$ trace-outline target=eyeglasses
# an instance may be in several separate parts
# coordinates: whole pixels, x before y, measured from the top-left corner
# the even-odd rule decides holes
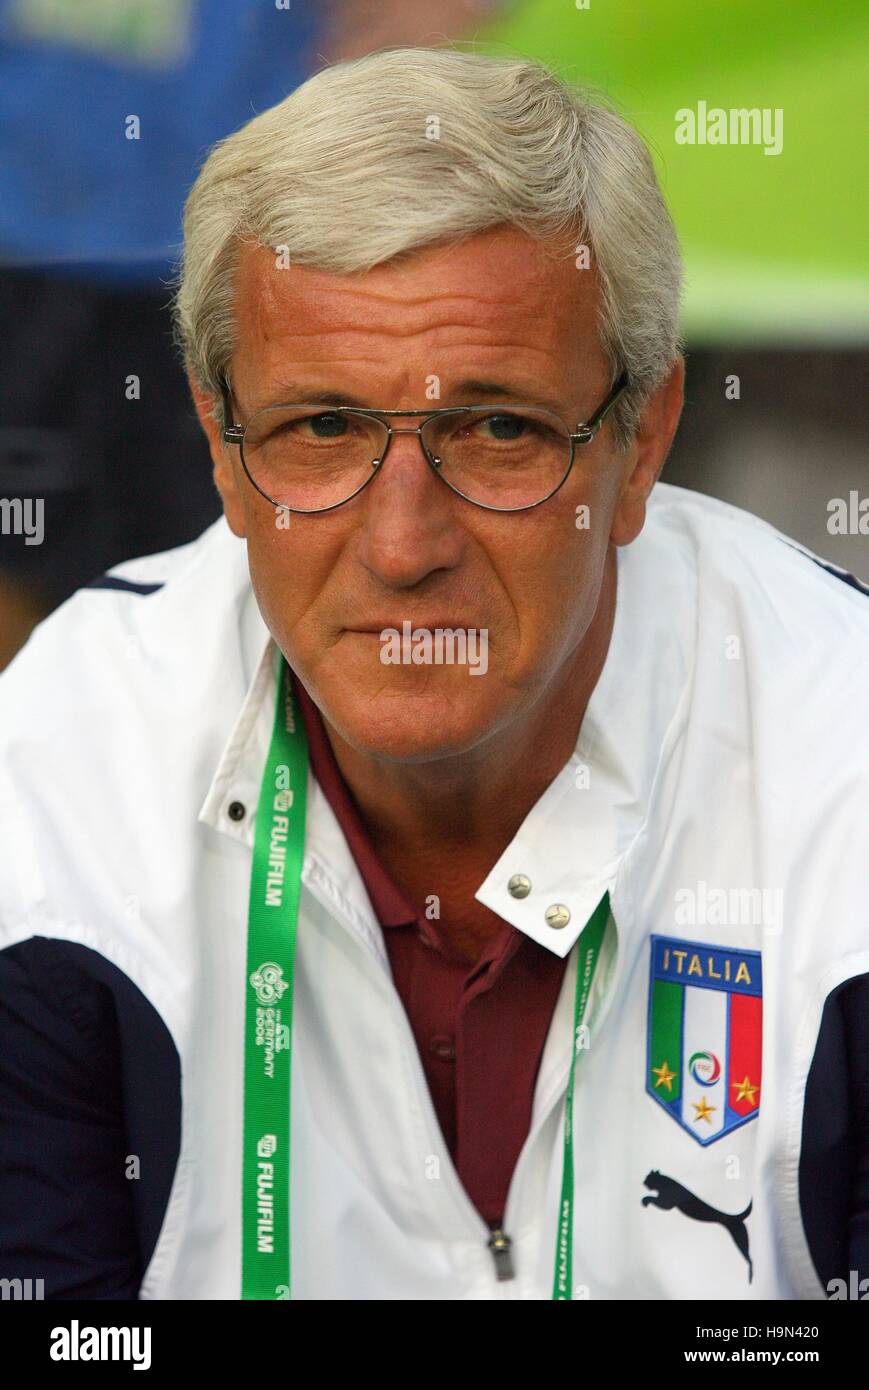
[[[371,482],[383,465],[394,435],[417,434],[431,470],[455,493],[475,505],[494,511],[522,511],[541,505],[560,489],[572,469],[576,446],[590,444],[627,386],[627,374],[623,372],[600,407],[572,432],[557,413],[532,405],[517,404],[446,407],[427,412],[419,410],[378,410],[315,403],[267,406],[254,413],[245,425],[234,423],[223,428],[223,441],[239,446],[242,465],[250,482],[274,507],[304,513],[328,511],[349,501]],[[415,428],[393,428],[385,417],[426,416]],[[227,418],[231,418],[230,393],[223,387]]]

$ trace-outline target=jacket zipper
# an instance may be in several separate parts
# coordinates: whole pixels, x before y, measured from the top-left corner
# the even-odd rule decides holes
[[[515,1278],[515,1272],[512,1259],[511,1250],[512,1241],[501,1228],[494,1228],[488,1241],[488,1247],[491,1252],[495,1268],[496,1279],[501,1282]]]
[[[319,892],[310,877],[302,877],[305,886],[327,911],[343,925],[366,956],[375,964],[381,977],[385,979],[390,1005],[398,1018],[407,1040],[407,1051],[410,1055],[429,1128],[442,1141],[442,1135],[413,1033],[403,1005],[388,970],[375,951],[362,940],[352,924],[336,908],[335,903]],[[501,1226],[491,1229],[485,1222],[471,1201],[447,1152],[444,1165],[456,1204],[463,1209],[469,1221],[483,1236],[492,1258],[496,1282],[504,1283],[515,1279],[515,1267],[512,1254],[512,1239]],[[517,1181],[540,1131],[566,1089],[569,1070],[569,1063],[561,1074],[548,1103],[527,1135],[512,1175],[505,1208],[504,1225],[508,1224],[509,1215],[516,1202]]]

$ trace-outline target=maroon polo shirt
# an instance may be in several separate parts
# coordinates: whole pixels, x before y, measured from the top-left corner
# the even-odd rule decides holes
[[[510,1180],[529,1128],[538,1066],[567,963],[504,921],[502,930],[486,945],[478,963],[470,965],[451,949],[446,922],[426,919],[424,909],[409,902],[377,857],[351,793],[336,762],[320,713],[297,678],[294,684],[307,735],[311,767],[345,835],[381,927],[395,985],[411,1026],[443,1137],[467,1194],[490,1227],[502,1224]]]

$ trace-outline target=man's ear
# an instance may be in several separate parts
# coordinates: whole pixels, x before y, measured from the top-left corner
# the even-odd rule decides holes
[[[617,545],[629,545],[639,534],[645,522],[646,502],[661,472],[677,428],[683,404],[685,367],[684,358],[679,355],[668,376],[649,398],[643,410],[635,436],[625,458],[621,489],[611,529],[611,541]]]
[[[232,447],[223,441],[219,410],[220,403],[211,394],[204,391],[188,370],[188,381],[199,421],[206,435],[212,460],[214,481],[220,493],[227,522],[235,535],[241,538],[246,536],[244,511],[238,484],[235,464],[231,456]]]

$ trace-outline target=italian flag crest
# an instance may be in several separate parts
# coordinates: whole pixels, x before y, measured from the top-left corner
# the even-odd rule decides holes
[[[655,935],[651,939],[646,1090],[700,1145],[709,1145],[759,1114],[761,1088],[762,1032],[762,975],[760,951],[738,950]]]

